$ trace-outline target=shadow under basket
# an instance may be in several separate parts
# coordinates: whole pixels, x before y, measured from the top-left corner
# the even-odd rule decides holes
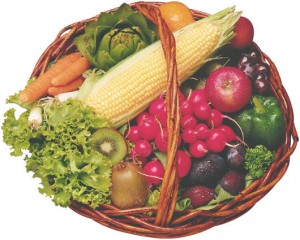
[[[176,150],[176,146],[168,150],[168,163],[161,190],[161,195],[158,207],[145,207],[125,210],[121,210],[109,204],[102,204],[98,208],[94,209],[90,207],[73,201],[70,208],[74,211],[83,216],[92,219],[100,224],[116,230],[137,235],[154,237],[159,238],[176,238],[195,234],[237,218],[245,213],[249,210],[273,188],[286,172],[289,165],[289,158],[296,148],[298,140],[297,132],[294,123],[293,109],[288,95],[282,83],[278,72],[275,65],[269,57],[253,42],[252,48],[260,53],[261,61],[269,65],[271,72],[270,79],[273,95],[280,101],[286,125],[285,138],[284,142],[276,151],[277,160],[272,164],[263,176],[255,181],[231,201],[228,203],[221,203],[211,210],[195,210],[175,211],[175,205],[179,182],[176,172],[176,165],[173,157]],[[154,2],[138,2],[130,4],[132,7],[140,11],[158,26],[168,68],[168,85],[167,94],[169,94],[167,105],[173,100],[178,98],[178,85],[176,68],[174,51],[175,43],[174,37],[162,20],[157,7],[162,3]],[[76,49],[72,40],[84,31],[85,23],[96,20],[98,16],[96,16],[67,26],[59,32],[56,38],[43,53],[37,63],[32,73],[32,76],[37,76],[44,72],[49,62],[57,59],[64,54],[74,52]],[[168,127],[169,132],[179,131],[176,120],[179,116],[179,106],[171,106],[168,110],[168,117],[172,116],[175,120],[171,122]],[[196,19],[200,19],[207,16],[207,14],[196,10],[190,10]],[[173,141],[177,141],[174,137]]]

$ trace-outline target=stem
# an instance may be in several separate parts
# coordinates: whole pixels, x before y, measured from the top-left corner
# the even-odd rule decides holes
[[[256,97],[253,97],[252,101],[254,105],[254,109],[256,113],[262,113],[266,110],[265,109],[263,105],[260,100]]]
[[[41,126],[43,118],[42,117],[42,108],[36,105],[31,108],[28,119],[28,123],[29,127],[33,130],[38,130]]]
[[[236,125],[239,129],[241,133],[242,137],[242,141],[243,143],[245,139],[244,138],[244,133],[241,127],[236,120],[226,115],[223,115],[223,117],[228,119],[234,123],[236,124]]]
[[[63,102],[69,99],[69,98],[76,99],[78,96],[78,90],[76,91],[68,92],[59,94],[56,96],[56,100],[57,99],[61,102]]]

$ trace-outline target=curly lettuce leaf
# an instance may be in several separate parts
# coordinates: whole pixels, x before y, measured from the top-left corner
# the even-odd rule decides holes
[[[24,150],[29,150],[29,154],[25,155],[26,166],[27,170],[34,173],[33,177],[40,178],[41,182],[40,192],[50,197],[55,204],[65,207],[69,206],[72,200],[95,207],[102,203],[110,203],[109,199],[111,183],[111,161],[99,153],[92,150],[89,142],[89,138],[93,131],[102,127],[110,127],[109,122],[96,116],[91,108],[84,106],[80,100],[71,99],[58,104],[54,103],[46,107],[43,114],[44,118],[40,128],[34,131],[28,127],[28,119],[29,111],[25,111],[19,118],[15,118],[15,110],[11,109],[6,112],[3,127],[2,125],[4,142],[12,148],[11,155],[16,156],[22,155]]]
[[[178,211],[182,211],[191,207],[191,200],[188,198],[181,198],[181,192],[180,190],[176,201],[175,210]],[[147,202],[146,205],[147,206],[151,207],[152,206],[158,206],[160,195],[160,188],[158,188],[151,192]]]
[[[214,208],[220,203],[228,202],[234,199],[235,197],[227,192],[219,185],[217,185],[216,189],[215,187],[215,192],[217,196],[216,198],[210,201],[207,205],[203,206],[202,206],[196,209],[206,210],[209,210]]]
[[[29,149],[30,145],[30,141],[32,134],[28,125],[28,119],[29,113],[25,112],[20,115],[18,119],[16,119],[15,114],[16,110],[14,109],[9,109],[4,115],[4,119],[5,119],[2,127],[3,135],[3,141],[9,146],[11,146],[11,155],[14,156],[20,156],[23,154],[23,150],[25,150]]]

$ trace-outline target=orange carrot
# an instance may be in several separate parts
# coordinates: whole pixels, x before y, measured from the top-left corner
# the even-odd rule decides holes
[[[51,82],[53,86],[60,86],[65,85],[70,82],[82,75],[82,73],[90,67],[90,62],[84,57],[79,57],[74,63],[69,66],[61,73],[53,78]]]
[[[83,84],[84,80],[81,76],[79,77],[65,85],[59,86],[53,86],[48,89],[48,94],[51,96],[55,96],[62,93],[71,92],[79,89],[79,87]]]
[[[70,65],[72,63],[77,59],[81,57],[81,55],[78,51],[74,53],[70,54],[60,59],[49,68],[45,73],[41,75],[34,81],[28,85],[26,87],[19,95],[19,99],[23,102],[25,103],[29,103],[34,101],[47,94],[48,90],[48,88],[52,86],[51,81],[53,78],[65,70],[66,66]]]

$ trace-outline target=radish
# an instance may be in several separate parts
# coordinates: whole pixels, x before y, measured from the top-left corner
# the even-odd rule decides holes
[[[183,93],[180,91],[179,93],[179,97],[180,103],[184,101],[185,99],[186,101],[186,99]]]
[[[148,119],[150,116],[151,115],[147,112],[143,112],[141,113],[137,116],[136,121],[138,125],[145,119]]]
[[[216,109],[211,109],[210,115],[209,116],[207,120],[206,121],[206,122],[208,126],[213,128],[221,126],[223,122],[223,119],[227,117],[227,116],[222,114],[222,112]]]
[[[192,128],[196,126],[197,122],[196,118],[192,115],[186,115],[182,116],[180,120],[180,124],[181,128],[185,129],[186,128]]]
[[[125,136],[128,140],[134,143],[139,140],[141,139],[141,137],[139,133],[138,126],[133,126],[129,128],[126,133]]]
[[[196,89],[198,90],[194,90],[190,93],[192,94],[187,98],[189,102],[190,102],[192,106],[194,106],[201,102],[208,102],[207,99],[206,93],[204,89]]]
[[[147,118],[144,118],[139,121],[138,126],[138,130],[141,137],[146,140],[154,140],[157,134],[160,130],[160,128],[159,124],[156,119],[152,116],[148,116]]]
[[[138,155],[142,156],[143,157],[147,157],[151,155],[153,150],[151,144],[147,141],[143,139],[142,140],[138,140],[135,144],[134,149],[133,147],[133,152],[134,152]]]
[[[222,125],[218,128],[220,129],[224,132],[227,138],[227,142],[231,142],[236,140],[240,141],[240,139],[235,133],[232,129],[232,128],[226,125]]]
[[[149,108],[149,114],[153,116],[155,116],[161,113],[161,111],[165,111],[166,105],[166,104],[165,100],[161,97],[160,97],[153,102],[151,104]]]
[[[149,110],[149,114],[157,119],[162,126],[165,127],[167,126],[167,119],[166,104],[165,99],[161,96],[150,105]]]
[[[205,141],[205,142],[207,145],[208,150],[212,152],[218,153],[223,151],[227,143],[227,139],[226,135],[224,131],[218,128],[215,128],[210,131],[209,135]]]
[[[155,140],[155,144],[157,149],[161,152],[162,152],[166,153],[167,151],[167,144],[168,136],[168,132],[166,128],[164,128],[156,135]]]
[[[207,125],[203,123],[200,123],[196,125],[194,129],[198,138],[198,139],[205,140],[208,136],[210,131]]]
[[[155,145],[157,149],[161,152],[167,153],[167,149],[168,133],[167,128],[162,128],[160,132],[156,135],[155,140]],[[180,146],[182,140],[180,135],[178,141],[178,146]]]
[[[186,100],[182,101],[180,106],[181,116],[189,115],[193,114],[193,109],[191,104],[188,100],[184,99]]]
[[[157,186],[161,184],[164,176],[165,171],[163,166],[161,162],[158,159],[154,158],[152,160],[147,163],[146,164],[143,169],[143,172],[146,177],[146,179],[149,184],[149,185],[153,185]]]
[[[187,143],[192,143],[196,142],[198,138],[197,135],[197,131],[196,133],[195,129],[191,128],[187,128],[183,130],[182,135],[181,135],[184,142]]]
[[[141,163],[143,167],[147,162],[147,157],[141,156],[140,154],[136,153],[134,149],[129,153],[128,157],[132,160],[133,163],[138,164],[136,163]]]
[[[206,120],[210,117],[211,113],[211,109],[210,105],[206,102],[204,101],[199,102],[198,104],[194,105],[193,110],[194,115],[200,120]]]
[[[191,160],[190,156],[185,152],[181,150],[178,150],[176,155],[177,163],[177,170],[179,179],[180,179],[186,176],[189,172],[191,168],[192,163]]]
[[[234,123],[240,130],[243,137],[243,132],[241,128],[237,122],[232,118],[226,115],[222,114],[222,112],[216,109],[212,109],[211,111],[211,115],[209,117],[206,122],[209,127],[214,128],[218,128],[222,127],[222,129],[229,137],[231,139],[233,138],[233,134],[235,134],[231,128],[231,132],[230,131],[228,128],[230,128],[229,126],[223,125],[223,120],[226,119],[227,119]],[[232,139],[235,140],[242,140],[240,139]]]
[[[209,134],[207,138],[205,140],[205,144],[206,142],[209,151],[217,153],[222,152],[226,146],[235,147],[235,146],[228,144],[231,142],[236,140],[243,143],[243,142],[235,133],[229,126],[225,125],[221,125],[220,127],[212,129]]]
[[[199,158],[203,157],[204,156],[205,156],[208,151],[208,147],[207,143],[201,140],[197,140],[197,141],[189,145],[189,151],[192,157]]]

